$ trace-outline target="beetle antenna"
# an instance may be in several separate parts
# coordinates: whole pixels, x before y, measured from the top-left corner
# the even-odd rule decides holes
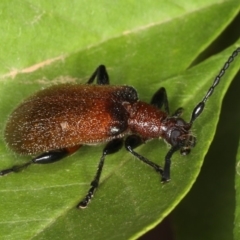
[[[225,72],[229,67],[231,63],[240,52],[240,48],[237,48],[232,54],[229,58],[225,63],[224,65],[217,76],[215,78],[212,85],[209,89],[201,102],[197,104],[192,113],[192,114],[190,122],[190,126],[202,112],[205,106],[205,104],[208,99],[212,94],[215,88],[219,83],[221,79],[225,73]]]

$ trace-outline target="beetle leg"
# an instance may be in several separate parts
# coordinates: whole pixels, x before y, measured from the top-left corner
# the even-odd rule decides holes
[[[98,168],[95,176],[92,182],[91,183],[91,187],[88,192],[84,199],[76,206],[79,208],[86,208],[93,196],[93,195],[97,188],[99,184],[99,182],[104,164],[105,157],[106,155],[114,153],[118,151],[122,148],[123,142],[123,140],[121,139],[114,139],[107,144],[104,149],[98,165]]]
[[[178,146],[174,147],[171,148],[168,152],[165,157],[165,163],[164,168],[163,168],[139,154],[132,150],[135,148],[139,146],[144,143],[143,139],[136,135],[130,135],[132,136],[128,136],[125,142],[125,147],[127,150],[128,151],[140,160],[152,167],[155,170],[159,173],[162,177],[161,181],[164,183],[170,180],[170,174],[171,158],[174,152],[180,149],[179,148]]]
[[[18,172],[25,168],[31,164],[32,164],[32,161],[30,161],[26,163],[25,164],[12,166],[11,168],[5,169],[0,171],[0,176],[3,176],[8,174],[12,172]]]
[[[165,88],[161,87],[153,96],[150,103],[155,106],[160,109],[161,109],[163,105],[164,107],[164,111],[169,114],[169,107],[167,94]]]
[[[95,79],[97,80],[97,84],[100,85],[109,85],[109,77],[106,69],[104,65],[100,65],[94,72],[87,82],[87,84],[92,84]]]
[[[30,165],[33,164],[45,164],[52,163],[58,161],[67,156],[72,154],[77,151],[80,147],[81,146],[76,146],[74,147],[61,149],[47,152],[40,155],[34,158],[30,161],[21,165],[16,165],[10,168],[3,170],[0,171],[0,176],[3,176],[9,173],[14,172],[18,172]]]
[[[180,147],[171,147],[171,148],[167,153],[165,157],[165,161],[164,168],[162,175],[162,183],[170,181],[170,172],[171,162],[171,158],[174,152],[180,149],[178,148]]]
[[[182,107],[178,108],[172,115],[174,117],[180,117],[182,114],[184,110]]]
[[[125,141],[125,147],[127,150],[128,151],[140,160],[152,167],[155,170],[162,176],[164,171],[160,166],[149,160],[143,156],[139,154],[132,150],[135,148],[144,143],[143,139],[136,135],[130,135],[132,136],[128,136]]]
[[[37,158],[32,159],[32,163],[37,164],[46,164],[55,162],[60,160],[76,152],[81,146],[82,145],[80,145],[72,147],[68,148],[67,148],[51,151],[44,153],[39,156],[35,157]]]

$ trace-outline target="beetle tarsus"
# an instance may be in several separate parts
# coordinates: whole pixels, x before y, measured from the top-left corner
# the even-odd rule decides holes
[[[88,192],[88,193],[85,197],[77,206],[77,208],[82,208],[82,209],[87,207],[93,197],[94,193],[94,192],[96,189],[96,187],[91,187]]]
[[[12,168],[8,169],[7,169],[0,171],[0,176],[4,176],[12,172],[13,172]]]
[[[170,178],[162,177],[161,182],[161,183],[165,184],[163,183],[168,183],[171,179]]]
[[[6,169],[0,171],[0,176],[4,176],[10,173],[14,173],[12,172],[16,173],[21,171],[25,168],[33,163],[34,162],[30,161],[26,163],[21,165],[17,165],[10,168]]]

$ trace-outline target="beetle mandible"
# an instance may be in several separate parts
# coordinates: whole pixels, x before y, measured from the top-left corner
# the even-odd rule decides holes
[[[21,103],[13,112],[10,116],[6,125],[4,136],[7,144],[14,152],[25,155],[41,154],[22,165],[17,165],[7,169],[0,171],[0,177],[12,172],[17,172],[32,164],[44,164],[56,162],[74,153],[83,145],[93,145],[101,143],[107,143],[103,150],[98,166],[97,171],[86,197],[76,206],[80,208],[86,208],[98,186],[106,155],[119,151],[124,144],[126,149],[138,159],[149,165],[161,175],[162,182],[166,182],[170,180],[170,170],[171,160],[173,153],[179,150],[182,155],[187,155],[196,143],[196,138],[192,135],[191,128],[194,122],[202,112],[208,99],[212,94],[230,64],[240,52],[240,48],[237,48],[228,59],[214,80],[213,83],[200,103],[194,108],[189,122],[184,121],[181,117],[183,109],[179,108],[170,116],[167,96],[165,88],[160,88],[153,96],[150,104],[140,101],[136,91],[133,87],[127,86],[110,86],[108,74],[104,65],[100,65],[95,71],[85,85],[74,85],[66,84],[55,86],[42,90],[31,96]],[[149,140],[156,138],[163,138],[171,147],[165,157],[165,163],[163,168],[134,151],[135,148]],[[96,80],[97,85],[91,85]]]

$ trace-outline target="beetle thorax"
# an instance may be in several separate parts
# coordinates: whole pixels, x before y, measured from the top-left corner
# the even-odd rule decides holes
[[[124,103],[124,106],[129,114],[128,124],[129,130],[130,128],[131,133],[139,135],[144,139],[158,138],[161,137],[164,131],[164,125],[162,124],[167,117],[166,113],[151,105],[140,101],[139,101],[132,104],[126,103]]]

